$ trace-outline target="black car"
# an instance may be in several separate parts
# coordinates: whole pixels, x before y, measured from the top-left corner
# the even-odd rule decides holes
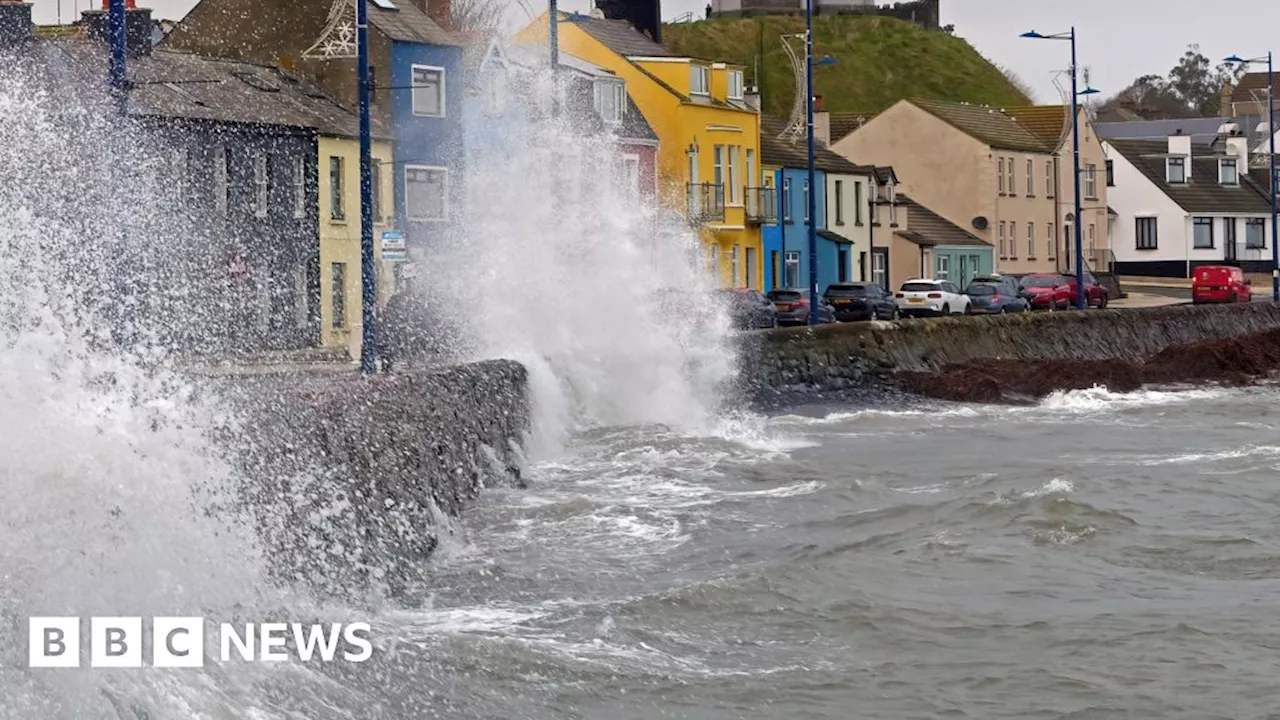
[[[836,320],[842,322],[869,320],[893,320],[898,318],[898,308],[892,295],[876,283],[838,283],[828,286],[823,297],[833,306]]]
[[[770,291],[767,296],[777,308],[776,317],[779,325],[809,325],[810,303],[808,289],[783,289]],[[820,324],[835,323],[835,311],[832,305],[823,298],[818,297],[818,319]]]
[[[1027,312],[1031,307],[1026,292],[1015,278],[997,275],[987,276],[974,276],[964,293],[971,298],[971,314],[1001,314]]]
[[[749,288],[733,288],[714,291],[716,296],[724,304],[730,315],[732,326],[736,329],[760,329],[777,327],[778,323],[775,306],[771,300],[759,291]]]

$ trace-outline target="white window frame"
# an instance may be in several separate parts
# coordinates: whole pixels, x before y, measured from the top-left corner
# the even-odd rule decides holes
[[[446,68],[438,66],[413,64],[410,69],[411,103],[412,115],[419,117],[430,117],[443,118],[447,117]],[[439,113],[419,111],[419,92],[427,89],[431,86],[424,84],[419,86],[418,75],[419,71],[434,72],[438,74],[438,91]]]
[[[803,196],[803,219],[806,224],[810,222],[810,193],[811,191],[808,178],[802,180]]]
[[[1237,186],[1240,184],[1239,179],[1239,166],[1236,159],[1231,158],[1229,159],[1220,159],[1219,164],[1219,180],[1221,185],[1228,186]],[[1229,168],[1230,180],[1228,180],[1228,170]]]
[[[872,252],[872,281],[882,287],[886,285],[888,280],[886,262],[887,258],[884,254]]]
[[[740,274],[741,270],[740,261],[740,247],[737,243],[731,247],[731,267],[732,279],[730,285],[732,287],[738,287],[738,283],[741,278]]]
[[[1017,243],[1017,237],[1016,230],[1018,225],[1017,221],[1009,221],[1008,226],[1008,239],[1009,259],[1018,260]]]
[[[1171,184],[1186,184],[1187,180],[1187,164],[1185,156],[1173,156],[1166,159],[1166,181]],[[1175,166],[1180,169],[1180,176],[1176,179],[1173,171]]]
[[[346,197],[346,175],[347,169],[346,158],[341,155],[331,155],[328,159],[328,164],[326,168],[328,191],[328,197],[330,206],[329,221],[334,222],[345,222],[347,218],[345,203]],[[336,184],[334,179],[335,162],[338,173]]]
[[[172,190],[175,198],[182,200],[187,197],[189,170],[189,151],[184,147],[174,149],[171,159],[173,175],[173,185]]]
[[[710,70],[707,66],[693,63],[690,67],[690,93],[693,95],[710,96]]]
[[[1016,190],[1015,159],[1011,156],[1007,161],[1006,165],[1007,179],[1007,194],[1011,196],[1016,196],[1017,194]]]
[[[740,152],[740,146],[732,145],[727,146],[728,160],[727,165],[728,175],[727,180],[729,188],[726,195],[728,204],[734,205],[738,205],[742,204],[742,189],[739,187],[741,174],[739,170]]]
[[[260,152],[254,155],[253,175],[254,189],[254,215],[258,218],[266,218],[268,214],[270,191],[270,166],[269,157],[266,153]]]
[[[1056,179],[1054,173],[1054,161],[1051,159],[1045,163],[1045,193],[1047,198],[1054,198],[1056,194]]]
[[[449,168],[441,166],[419,165],[407,165],[404,167],[405,203],[406,220],[416,222],[442,222],[447,221],[450,213],[449,192]],[[442,217],[429,217],[414,214],[414,209],[409,201],[410,196],[409,189],[410,182],[409,177],[410,173],[419,171],[437,172],[443,177],[442,190]]]
[[[621,124],[623,117],[623,109],[625,102],[625,87],[624,83],[608,80],[597,80],[594,84],[594,96],[597,112],[605,123],[613,125]]]
[[[1005,157],[997,157],[997,164],[998,194],[1006,195],[1006,177],[1004,168],[1005,164]]]
[[[300,220],[306,216],[306,157],[299,155],[294,158],[293,168],[294,200],[294,206],[293,217]]]
[[[1027,244],[1028,252],[1027,259],[1036,259],[1035,246],[1035,238],[1034,236],[1035,226],[1034,222],[1027,222]]]
[[[782,206],[783,222],[791,221],[792,213],[790,190],[790,179],[784,176],[782,183]]]
[[[744,85],[743,72],[739,70],[730,70],[728,73],[728,83],[727,98],[733,100],[744,100]]]
[[[1034,173],[1035,162],[1034,158],[1028,158],[1026,162],[1027,172],[1027,188],[1026,195],[1029,197],[1034,197]]]
[[[640,156],[636,154],[624,154],[621,159],[622,163],[621,179],[624,189],[624,195],[633,200],[638,200],[640,196]]]
[[[789,289],[794,288],[799,285],[800,279],[800,252],[789,250],[784,254],[784,264],[783,279],[784,289]],[[791,269],[795,268],[795,282],[791,284],[790,280],[792,276]]]
[[[1006,221],[999,221],[998,242],[999,257],[1002,258],[1007,259],[1006,230]]]
[[[1047,259],[1056,259],[1056,230],[1054,221],[1047,223]]]
[[[1096,165],[1091,164],[1087,164],[1084,169],[1084,187],[1085,199],[1097,199]]]
[[[725,181],[725,145],[717,144],[713,146],[713,185],[717,186],[723,189]]]
[[[949,280],[950,270],[950,256],[941,254],[935,255],[935,266],[934,279],[939,280]]]

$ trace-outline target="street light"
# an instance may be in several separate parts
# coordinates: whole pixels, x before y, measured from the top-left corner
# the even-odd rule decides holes
[[[809,325],[817,325],[820,319],[818,291],[817,240],[816,225],[816,193],[814,110],[814,88],[813,77],[815,65],[831,65],[838,61],[828,54],[816,62],[813,57],[813,0],[806,0],[805,6],[806,22],[805,44],[806,48],[806,95],[807,143],[808,221],[807,225],[809,265]]]
[[[1078,87],[1078,78],[1076,34],[1073,26],[1068,32],[1046,35],[1033,30],[1021,34],[1022,38],[1052,40],[1069,40],[1071,47],[1071,66],[1072,96],[1071,100],[1073,148],[1074,194],[1074,230],[1076,251],[1075,256],[1075,272],[1077,288],[1076,304],[1078,309],[1083,310],[1087,308],[1087,299],[1084,282],[1084,265],[1081,196],[1080,137],[1078,118],[1079,114],[1078,101],[1081,96],[1096,94],[1097,90],[1089,86],[1081,92]]]
[[[1273,302],[1280,302],[1280,241],[1280,228],[1277,224],[1280,215],[1277,211],[1277,167],[1274,119],[1275,115],[1275,80],[1273,56],[1270,52],[1265,56],[1251,59],[1244,59],[1234,55],[1224,60],[1229,63],[1245,64],[1266,61],[1268,69],[1268,111],[1266,125],[1269,140],[1270,168],[1269,184],[1270,188],[1272,245],[1273,266],[1272,270]]]
[[[361,341],[361,372],[366,375],[377,373],[376,354],[376,304],[375,253],[373,241],[371,128],[370,110],[371,92],[367,22],[367,0],[356,0],[357,22],[358,106],[359,114],[359,168],[361,215],[362,336]]]

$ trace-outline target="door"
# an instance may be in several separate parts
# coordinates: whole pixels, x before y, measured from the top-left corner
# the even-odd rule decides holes
[[[754,289],[758,289],[757,276],[757,264],[756,249],[749,247],[745,249],[746,275],[746,287]]]
[[[850,254],[847,246],[839,246],[838,252],[837,281],[842,283],[849,281],[849,269]]]
[[[961,287],[965,287],[969,284],[970,272],[969,257],[966,255],[960,255],[958,259],[958,274],[957,281]]]
[[[872,282],[889,291],[889,267],[888,248],[874,248],[872,252]]]
[[[781,281],[780,256],[779,251],[771,251],[770,260],[770,269],[769,290],[777,289],[782,287]]]

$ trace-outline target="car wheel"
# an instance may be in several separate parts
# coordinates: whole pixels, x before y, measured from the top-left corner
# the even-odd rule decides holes
[[[896,321],[900,319],[901,315],[899,309],[895,306],[892,311],[890,318],[892,321]]]
[[[1007,305],[1001,307],[999,314],[1003,315],[1007,315],[1008,313],[1008,306]]]
[[[1106,309],[1109,302],[1109,295],[1103,295],[1100,300],[1098,307],[1100,309]]]
[[[947,315],[951,314],[950,312],[950,308],[949,304],[944,304],[941,310],[942,315]]]

